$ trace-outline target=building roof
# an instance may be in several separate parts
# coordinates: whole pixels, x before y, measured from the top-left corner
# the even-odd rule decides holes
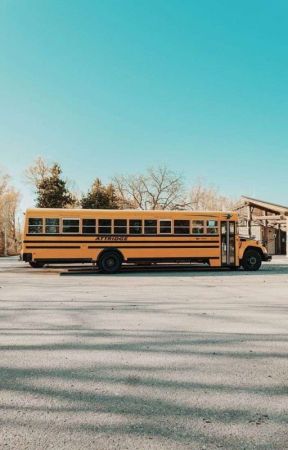
[[[244,204],[247,205],[255,206],[270,212],[288,215],[288,206],[285,206],[265,201],[245,196],[241,196],[241,198]]]

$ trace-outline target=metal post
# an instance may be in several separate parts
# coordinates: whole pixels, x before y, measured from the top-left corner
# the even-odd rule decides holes
[[[288,218],[287,216],[286,223],[286,257],[288,257]]]
[[[226,221],[226,253],[227,265],[230,265],[230,225],[228,221]]]
[[[248,221],[247,219],[248,231],[249,237],[251,237],[251,233],[252,235],[251,230],[251,207],[252,206],[248,205]]]

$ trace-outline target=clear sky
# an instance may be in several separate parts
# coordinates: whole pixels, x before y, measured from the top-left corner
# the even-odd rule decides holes
[[[116,173],[139,172],[148,166],[165,163],[171,168],[182,173],[188,186],[200,177],[217,186],[223,194],[236,196],[244,194],[288,205],[287,175],[288,171],[288,0],[243,0],[239,1],[219,0],[0,0],[0,166],[11,174],[23,194],[25,206],[32,202],[23,181],[23,171],[37,155],[43,155],[50,161],[60,161],[66,177],[76,180],[78,190],[86,190],[96,176],[105,182]]]

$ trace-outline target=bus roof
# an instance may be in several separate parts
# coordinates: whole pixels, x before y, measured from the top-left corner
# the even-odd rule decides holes
[[[92,214],[101,215],[108,215],[115,216],[119,215],[124,216],[134,216],[136,215],[145,217],[146,216],[161,216],[165,217],[172,216],[187,216],[191,215],[196,216],[212,216],[227,217],[227,215],[231,215],[233,218],[238,217],[238,213],[234,211],[204,211],[182,210],[149,210],[127,209],[119,210],[121,209],[81,209],[49,208],[29,208],[25,211],[27,215],[35,214],[47,216],[53,214],[60,216],[75,216],[94,215]]]

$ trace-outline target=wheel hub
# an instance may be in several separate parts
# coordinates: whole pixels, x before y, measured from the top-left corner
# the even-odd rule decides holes
[[[112,258],[108,258],[106,261],[106,265],[109,267],[113,267],[113,266],[115,263],[114,259]]]
[[[252,266],[256,264],[257,260],[254,256],[251,256],[249,260],[250,264],[251,266],[252,264]]]

